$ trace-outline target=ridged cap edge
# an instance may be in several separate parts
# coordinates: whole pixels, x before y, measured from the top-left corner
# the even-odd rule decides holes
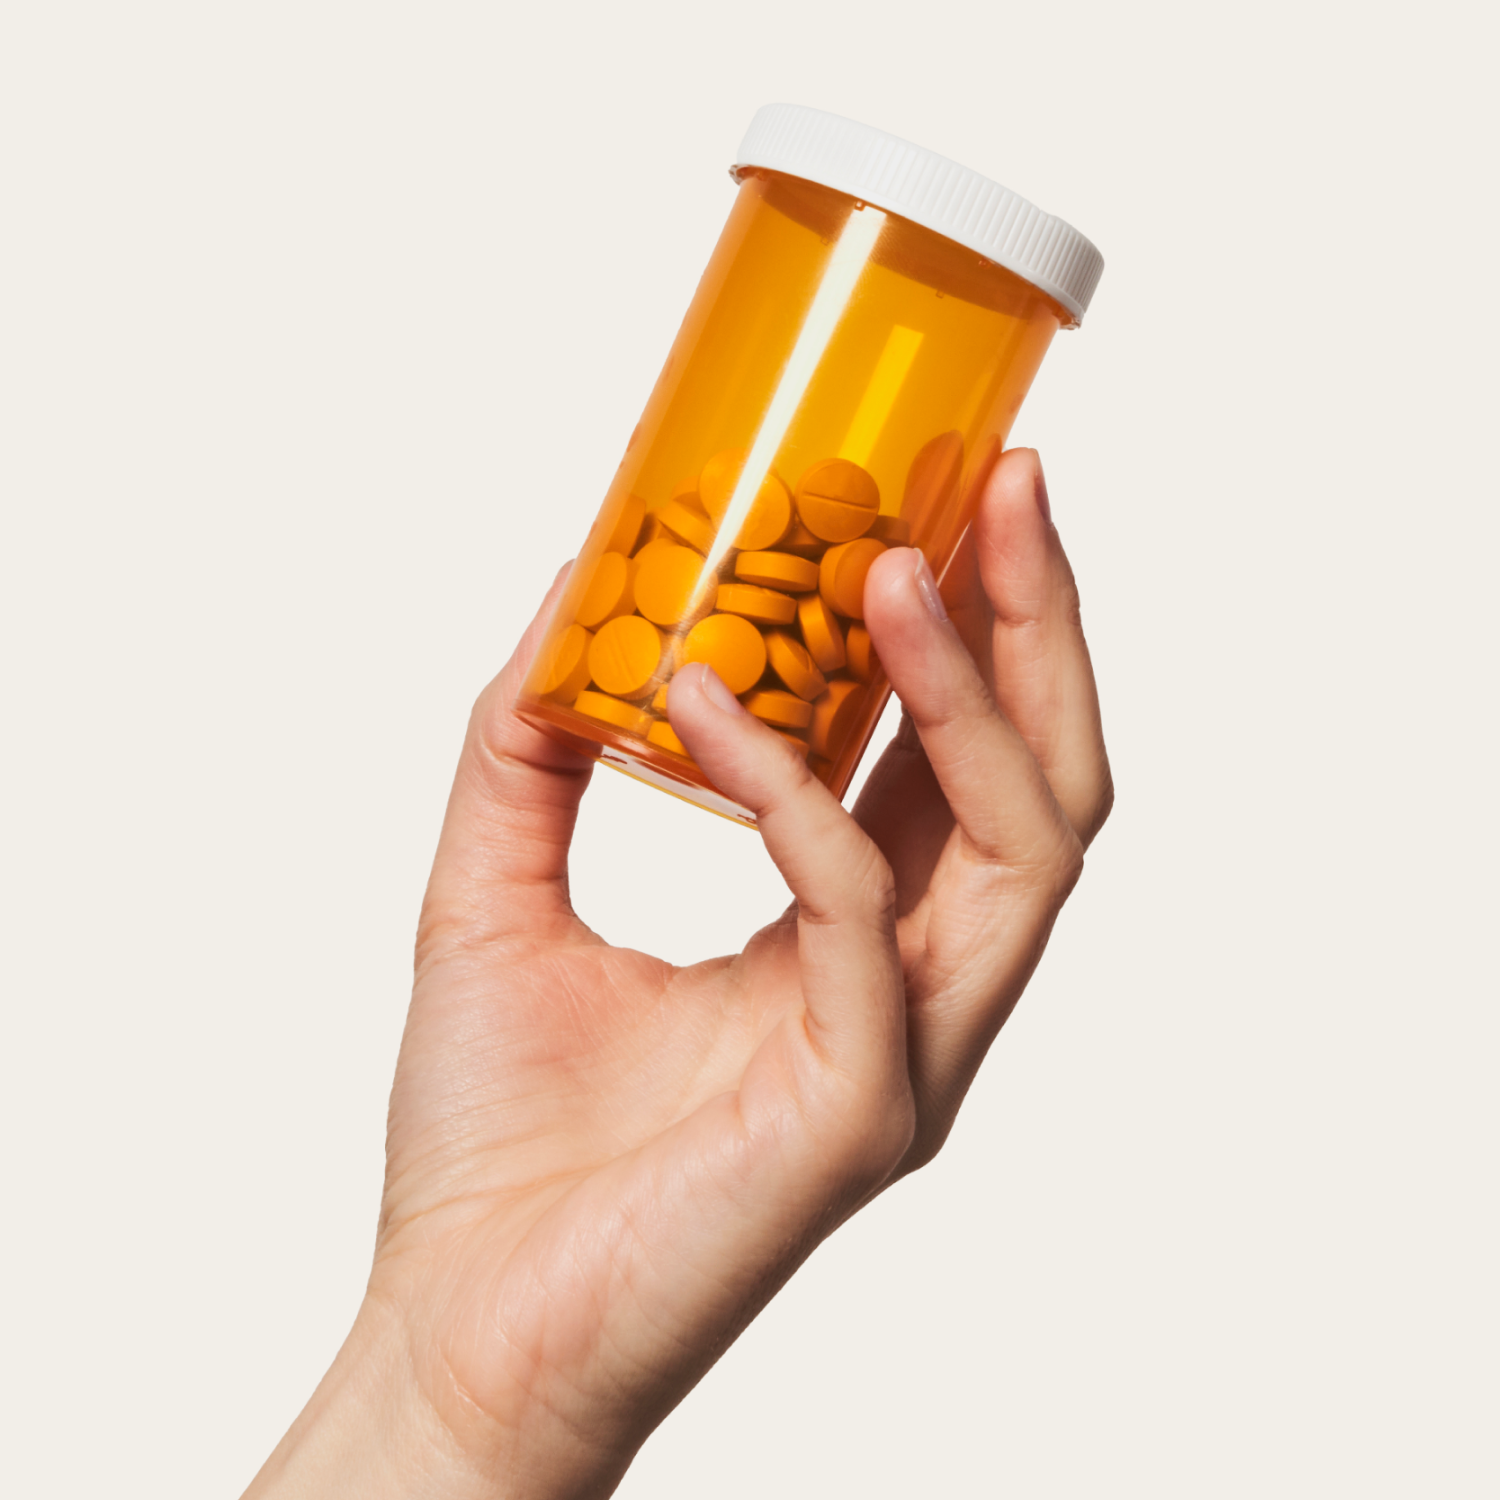
[[[742,142],[732,174],[737,178],[744,169],[757,166],[814,181],[916,222],[984,256],[1035,285],[1081,321],[1104,269],[1102,254],[1084,235],[1001,185],[938,154],[878,130],[820,110],[789,104],[769,104],[758,110]]]

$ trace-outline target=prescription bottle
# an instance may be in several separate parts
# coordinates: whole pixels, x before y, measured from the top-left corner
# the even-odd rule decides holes
[[[523,686],[516,712],[540,729],[622,771],[728,817],[753,824],[753,815],[716,789],[673,732],[665,712],[667,683],[681,664],[708,661],[752,713],[782,734],[837,797],[845,792],[890,691],[862,621],[864,573],[889,546],[918,546],[939,578],[952,560],[985,481],[1055,332],[1078,325],[1103,268],[1099,252],[1081,234],[995,183],[931,152],[852,121],[800,106],[770,105],[758,111],[731,171],[739,190],[728,220]]]

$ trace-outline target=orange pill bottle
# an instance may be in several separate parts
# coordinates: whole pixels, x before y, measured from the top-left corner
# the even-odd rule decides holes
[[[845,792],[890,692],[862,620],[863,574],[887,546],[920,547],[939,579],[952,560],[1015,417],[1056,331],[1078,326],[1103,269],[1099,251],[1079,233],[998,184],[936,154],[852,121],[800,106],[768,105],[756,114],[731,173],[740,186],[731,214],[571,577],[516,706],[527,722],[630,775],[744,823],[754,817],[716,789],[666,722],[666,684],[681,664],[708,660],[752,711],[792,743],[836,796]]]

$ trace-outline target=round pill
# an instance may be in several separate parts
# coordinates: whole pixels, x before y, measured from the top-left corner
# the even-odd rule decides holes
[[[835,458],[816,463],[804,473],[796,488],[796,506],[801,520],[815,536],[832,543],[843,543],[862,536],[874,522],[879,509],[879,490],[875,481],[866,470],[848,460]]]
[[[827,692],[813,704],[810,743],[813,753],[833,759],[837,757],[854,725],[865,700],[862,684],[849,680],[837,680],[830,683]]]
[[[777,544],[777,550],[783,553],[792,553],[815,561],[820,558],[828,543],[815,536],[798,518],[789,531]]]
[[[805,646],[788,633],[772,630],[765,635],[768,660],[771,669],[789,690],[809,702],[821,695],[826,690],[827,682]]]
[[[627,497],[617,516],[607,544],[607,550],[628,555],[634,550],[645,514],[645,503],[643,499],[633,494]]]
[[[636,607],[646,619],[664,627],[676,627],[692,613],[695,603],[704,596],[711,579],[703,579],[704,558],[690,548],[663,541],[652,544],[640,554],[634,583]]]
[[[610,551],[603,554],[595,566],[593,575],[578,607],[575,618],[578,624],[592,631],[608,620],[634,612],[635,608],[633,582],[637,564],[621,552]]]
[[[796,601],[789,595],[766,588],[742,583],[730,583],[719,586],[715,607],[721,611],[736,614],[763,624],[789,624],[796,615]]]
[[[964,462],[964,444],[959,431],[952,430],[932,439],[918,451],[908,471],[901,512],[914,526],[921,527],[930,515],[947,504],[957,490]]]
[[[793,518],[793,508],[790,494],[780,480],[773,475],[767,475],[751,505],[749,513],[736,534],[735,545],[742,550],[759,551],[774,546],[789,529]]]
[[[759,550],[740,553],[735,561],[735,576],[748,583],[796,593],[809,591],[817,587],[818,571],[816,565],[807,559],[783,552]]]
[[[681,549],[681,544],[669,533],[663,529],[658,537],[644,543],[638,547],[633,559],[638,565],[651,556],[668,549]],[[648,527],[651,520],[657,519],[652,517],[648,519]]]
[[[541,696],[551,698],[570,704],[590,681],[588,650],[592,637],[589,631],[577,624],[571,624],[561,632],[551,648],[551,654],[541,680]]]
[[[717,518],[722,517],[728,506],[748,453],[745,449],[731,449],[718,452],[706,462],[697,479],[696,487],[699,498],[707,513]]]
[[[786,487],[774,473],[768,472],[762,479],[754,501],[736,539],[736,546],[748,550],[759,550],[773,545],[790,527],[793,517],[790,495]],[[733,449],[715,454],[705,465],[698,478],[697,491],[700,502],[708,515],[717,521],[722,519],[732,499],[748,455],[745,450]]]
[[[868,629],[859,623],[850,626],[846,641],[847,668],[860,683],[869,683],[881,669],[878,658],[875,654]]]
[[[694,626],[684,639],[679,650],[679,665],[700,662],[709,664],[734,694],[739,695],[751,689],[764,673],[766,662],[766,647],[760,631],[746,619],[736,614],[718,613],[709,616]]]
[[[691,759],[689,752],[668,722],[659,720],[651,725],[646,734],[648,741],[675,754]]]
[[[586,690],[579,694],[573,705],[576,711],[638,735],[646,735],[652,722],[651,716],[635,705],[593,690]]]
[[[845,645],[842,631],[833,612],[818,593],[811,593],[798,599],[798,619],[804,642],[813,660],[821,671],[828,673],[843,667],[846,659]]]
[[[639,698],[654,688],[663,653],[661,634],[651,622],[635,614],[610,620],[598,631],[589,647],[589,666],[593,681],[604,692],[620,698]]]
[[[878,515],[866,535],[883,542],[889,547],[904,547],[910,545],[911,527],[903,517],[891,515]]]
[[[711,546],[716,528],[713,522],[685,499],[675,499],[668,502],[659,513],[661,522],[670,532],[702,553],[706,553]]]
[[[844,616],[859,619],[863,618],[865,581],[871,565],[886,550],[884,544],[871,538],[863,538],[831,547],[821,560],[819,572],[819,593],[830,606]]]
[[[653,711],[660,714],[667,714],[668,683],[663,683],[656,691],[651,700],[650,706]]]
[[[766,689],[751,693],[744,701],[745,707],[752,715],[773,726],[791,729],[805,729],[811,721],[813,712],[811,704],[792,693],[777,689]]]

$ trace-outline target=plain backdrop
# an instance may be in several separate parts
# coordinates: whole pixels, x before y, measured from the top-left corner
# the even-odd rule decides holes
[[[3,963],[0,1489],[14,1496],[235,1496],[297,1413],[350,1325],[368,1268],[382,1168],[383,1113],[405,1006],[415,917],[468,708],[587,529],[731,203],[727,166],[760,103],[800,101],[880,126],[990,174],[1091,235],[1108,265],[1084,329],[1057,340],[1013,435],[1043,451],[1057,521],[1079,575],[1119,791],[1117,810],[944,1155],[839,1232],[646,1446],[622,1496],[1493,1496],[1500,1491],[1496,893],[1494,9],[1477,4],[855,3],[99,3],[17,0],[0,10],[0,413]],[[782,905],[784,890],[754,836],[602,770],[585,802],[573,871],[578,909],[605,936],[688,962],[734,946]]]

